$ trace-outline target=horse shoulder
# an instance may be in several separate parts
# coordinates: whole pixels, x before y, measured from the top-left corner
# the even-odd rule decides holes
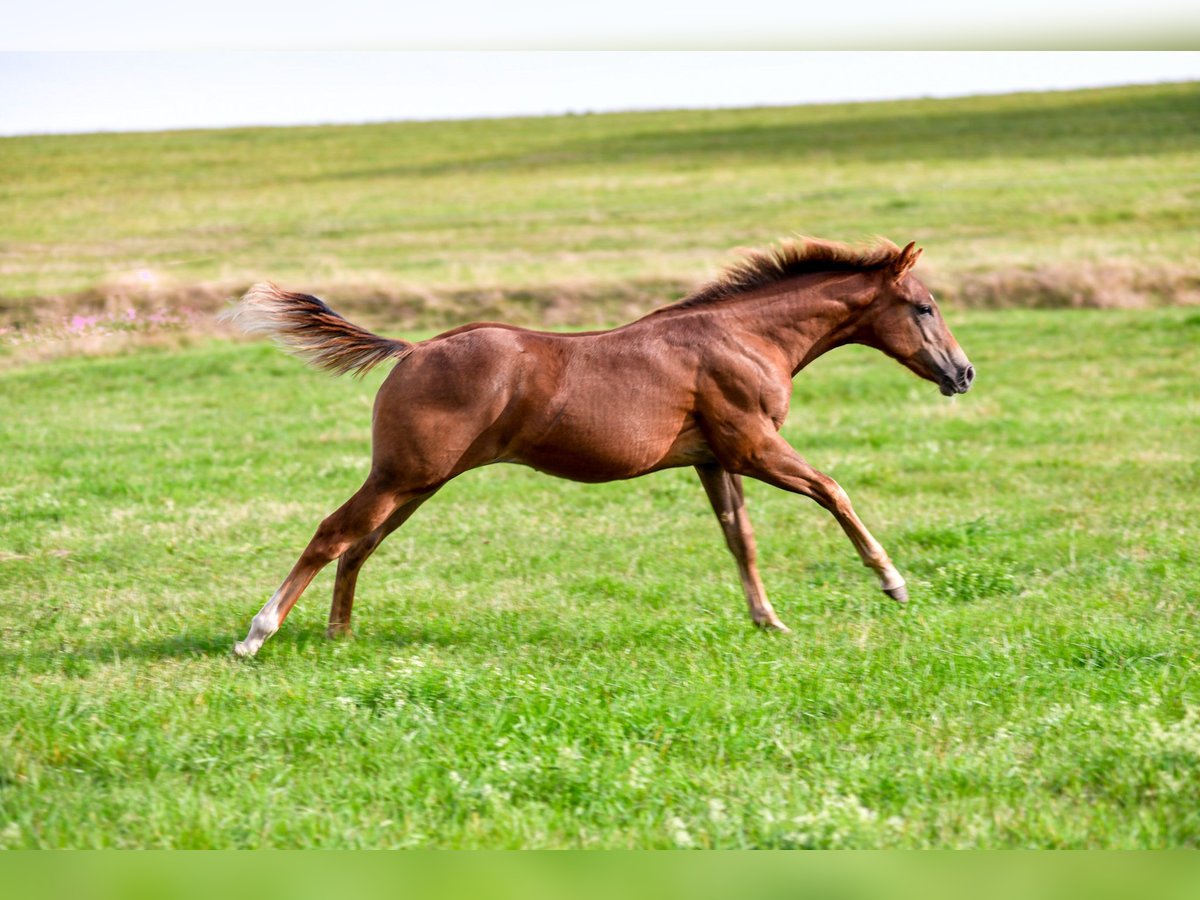
[[[698,381],[709,403],[735,407],[747,412],[765,412],[773,418],[785,416],[791,393],[791,378],[786,358],[771,344],[730,335],[724,339],[713,343],[703,357]]]

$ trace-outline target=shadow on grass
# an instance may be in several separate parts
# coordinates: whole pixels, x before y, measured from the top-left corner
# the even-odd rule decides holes
[[[11,674],[19,671],[32,674],[61,673],[81,677],[90,673],[94,666],[132,660],[152,662],[175,659],[202,659],[233,658],[232,647],[245,635],[241,632],[217,632],[209,634],[186,633],[173,637],[141,641],[108,641],[67,649],[31,649],[25,652],[0,651],[0,666]],[[356,635],[347,642],[352,646],[378,649],[385,653],[416,646],[452,647],[467,644],[475,639],[464,623],[462,627],[418,626],[396,631],[374,631]],[[301,655],[318,658],[344,642],[326,639],[322,631],[297,629],[280,631],[267,642],[255,660],[268,660]],[[550,642],[554,635],[531,632],[521,637],[526,642]]]
[[[287,627],[270,639],[254,659],[241,661],[248,665],[296,659],[328,660],[331,666],[350,658],[386,657],[420,648],[462,649],[474,644],[495,653],[521,653],[523,649],[569,656],[617,646],[656,648],[675,646],[721,645],[731,640],[782,639],[778,634],[756,630],[747,622],[732,625],[720,617],[689,618],[683,609],[680,616],[667,615],[625,627],[609,624],[583,628],[578,621],[566,622],[551,618],[510,616],[482,621],[466,619],[372,626],[356,633],[351,639],[326,639],[323,628]],[[172,637],[135,641],[103,641],[67,649],[31,648],[23,652],[0,651],[0,668],[10,674],[55,674],[86,678],[97,666],[133,660],[142,661],[235,659],[231,649],[245,632],[216,631],[209,633],[189,632]],[[334,653],[340,647],[354,648],[352,653]]]
[[[25,652],[0,651],[0,659],[6,669],[38,673],[61,671],[67,674],[87,674],[94,664],[107,664],[131,659],[142,660],[155,660],[212,657],[230,654],[235,639],[231,633],[216,635],[185,634],[174,637],[137,642],[109,641],[66,649],[31,649]]]

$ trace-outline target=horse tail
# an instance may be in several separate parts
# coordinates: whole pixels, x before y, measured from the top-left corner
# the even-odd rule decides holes
[[[359,377],[383,361],[405,357],[415,346],[405,341],[382,337],[350,322],[314,296],[286,291],[271,283],[262,283],[252,287],[237,304],[221,313],[220,320],[234,323],[248,333],[269,333],[285,350],[306,360],[312,365],[339,375],[349,373]]]

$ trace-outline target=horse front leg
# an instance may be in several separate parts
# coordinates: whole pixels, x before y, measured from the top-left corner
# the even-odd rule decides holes
[[[781,488],[810,497],[834,516],[855,547],[864,565],[873,570],[878,577],[881,590],[894,600],[904,604],[908,599],[906,584],[882,546],[870,533],[855,512],[848,495],[835,480],[813,468],[777,433],[764,436],[757,444],[737,455],[734,465],[735,470]]]
[[[703,464],[695,467],[722,529],[727,544],[736,561],[743,589],[752,620],[760,627],[789,633],[790,629],[780,620],[768,599],[756,566],[756,547],[752,529],[745,506],[740,476],[728,472],[717,464]]]
[[[326,635],[330,638],[349,636],[351,632],[350,623],[357,578],[362,566],[384,540],[394,531],[406,522],[411,516],[435,491],[431,491],[413,498],[398,509],[381,525],[351,546],[339,559]]]
[[[235,643],[234,655],[249,657],[257,653],[264,641],[276,632],[304,590],[321,569],[382,524],[401,506],[412,499],[413,495],[399,495],[378,479],[370,477],[354,496],[322,522],[303,553],[281,586],[255,616],[245,640]]]

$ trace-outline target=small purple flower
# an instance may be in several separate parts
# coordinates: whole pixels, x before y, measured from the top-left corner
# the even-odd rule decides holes
[[[72,317],[68,325],[68,330],[74,333],[79,333],[96,324],[98,320],[98,316],[84,316],[76,314]]]

